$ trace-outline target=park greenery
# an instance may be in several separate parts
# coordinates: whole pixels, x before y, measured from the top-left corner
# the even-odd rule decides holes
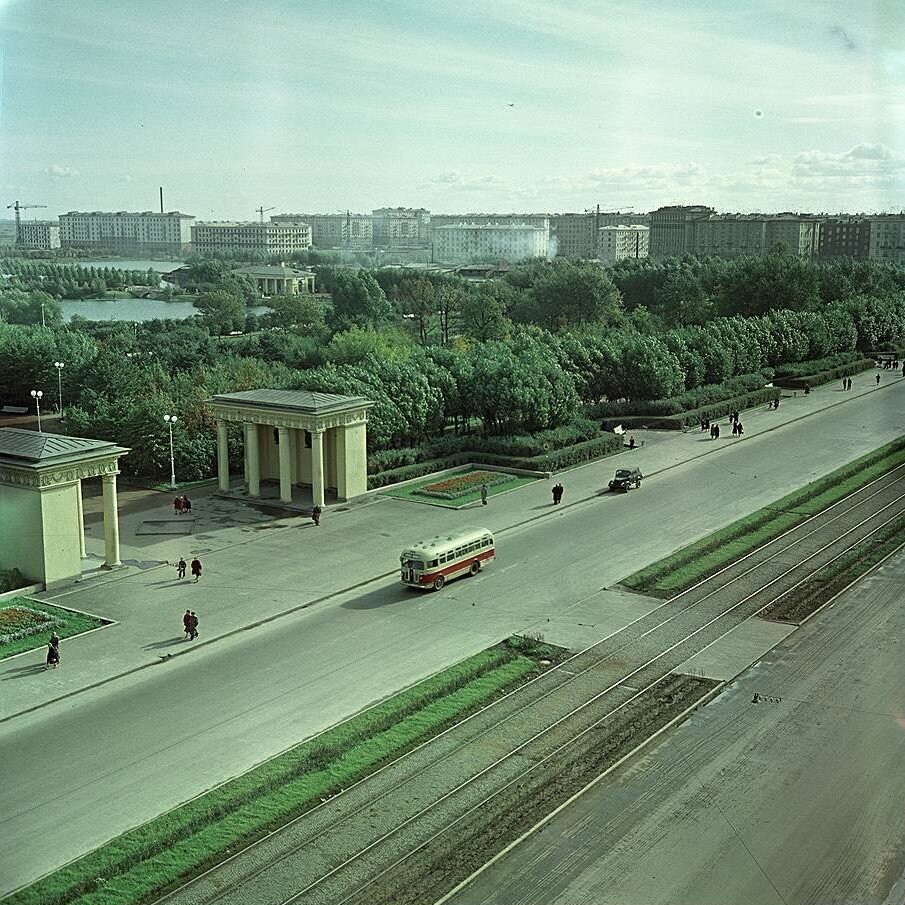
[[[153,479],[169,473],[169,448],[162,415],[179,414],[174,434],[177,475],[186,482],[211,476],[215,460],[215,428],[203,402],[213,394],[257,388],[308,389],[366,397],[376,403],[369,414],[368,443],[371,473],[425,462],[473,452],[534,459],[545,454],[552,465],[570,464],[569,457],[548,458],[570,444],[592,444],[584,452],[598,454],[599,418],[678,413],[757,392],[779,370],[796,375],[863,364],[863,352],[899,345],[905,335],[905,269],[875,262],[845,260],[815,265],[778,252],[761,258],[623,261],[612,267],[563,259],[530,261],[512,268],[504,279],[472,284],[453,275],[395,267],[372,270],[315,262],[317,294],[267,299],[267,314],[252,311],[261,302],[250,279],[235,272],[235,260],[192,258],[185,285],[200,313],[189,321],[92,322],[76,317],[61,327],[57,297],[92,292],[98,287],[153,283],[158,276],[35,260],[4,261],[0,300],[0,404],[28,405],[30,389],[44,388],[46,405],[58,383],[53,361],[64,361],[65,432],[113,440],[133,450],[122,462],[126,473]],[[232,467],[241,471],[241,437],[230,435]],[[521,452],[490,447],[513,438]],[[48,328],[40,328],[41,301]]]

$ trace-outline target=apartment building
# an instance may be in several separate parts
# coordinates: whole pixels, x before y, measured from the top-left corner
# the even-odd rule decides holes
[[[550,214],[527,213],[523,214],[513,213],[469,213],[467,214],[431,214],[431,229],[462,223],[509,225],[517,223],[550,229]]]
[[[871,218],[870,225],[869,254],[870,258],[882,261],[891,261],[897,263],[905,263],[905,213],[896,215],[892,214]]]
[[[398,207],[376,209],[372,211],[373,234],[373,246],[392,248],[419,247],[429,247],[431,243],[431,222],[430,211],[422,208],[411,208]]]
[[[599,249],[597,245],[600,227],[611,226],[650,226],[650,214],[621,213],[616,211],[603,211],[593,208],[580,213],[568,213],[551,215],[551,244],[556,255],[573,258],[592,259],[598,257]]]
[[[59,216],[61,246],[97,247],[132,253],[162,252],[169,253],[187,253],[191,241],[191,222],[195,217],[176,211],[162,213],[146,211],[142,212],[87,212],[71,211]]]
[[[820,217],[820,227],[817,243],[817,257],[821,259],[830,259],[840,257],[867,258],[870,252],[871,222],[869,218],[854,216],[841,216],[837,217]]]
[[[660,208],[650,213],[650,227],[649,252],[651,257],[681,256],[693,252],[695,222],[709,217],[716,212],[713,208],[702,205],[691,205],[687,206],[668,206]]]
[[[603,225],[598,231],[598,259],[605,264],[611,264],[626,258],[647,258],[649,253],[649,227],[635,224]]]
[[[344,249],[357,250],[368,249],[373,246],[373,217],[369,214],[355,214],[349,212],[328,214],[283,214],[270,217],[271,223],[282,225],[307,224],[311,229],[311,244],[318,249]]]
[[[237,251],[257,252],[266,256],[282,255],[309,250],[311,243],[311,229],[309,225],[300,223],[287,224],[283,223],[233,222],[216,222],[196,223],[191,228],[192,248],[196,252]]]
[[[35,249],[52,249],[61,247],[60,230],[59,223],[48,221],[24,221],[20,223],[17,245],[21,247]]]
[[[515,262],[534,257],[547,257],[549,248],[549,228],[519,223],[504,224],[463,222],[445,225],[433,230],[432,243],[432,258],[435,263],[452,264],[466,264],[499,261]]]

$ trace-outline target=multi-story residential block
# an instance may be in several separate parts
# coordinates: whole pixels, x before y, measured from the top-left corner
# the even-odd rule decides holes
[[[681,256],[693,252],[694,234],[694,226],[697,221],[704,219],[715,213],[715,209],[702,205],[691,205],[687,206],[669,206],[660,208],[650,213],[650,235],[649,248],[651,257]]]
[[[459,264],[490,262],[500,260],[511,262],[534,257],[547,257],[549,246],[549,230],[543,227],[519,223],[501,225],[490,223],[479,224],[467,223],[458,223],[442,226],[433,230],[432,250],[434,263]]]
[[[311,230],[308,224],[259,223],[252,222],[214,222],[196,223],[191,228],[192,249],[197,252],[226,251],[243,251],[256,252],[266,255],[283,255],[307,250],[311,245]]]
[[[647,258],[649,253],[649,227],[642,225],[623,225],[603,226],[598,230],[598,259],[607,265],[619,260],[627,258]]]
[[[19,235],[17,244],[21,247],[36,249],[52,249],[61,247],[60,230],[60,224],[49,221],[27,221],[23,220],[20,224]]]
[[[821,218],[817,246],[817,258],[828,259],[840,257],[868,258],[870,250],[871,222],[867,217],[851,216]]]
[[[165,213],[149,212],[85,212],[72,211],[59,215],[61,246],[100,247],[125,252],[140,253],[151,252],[184,253],[188,251],[191,240],[191,223],[193,216],[174,211]]]
[[[355,214],[348,212],[329,214],[283,214],[270,217],[271,222],[283,225],[306,224],[311,227],[311,242],[314,247],[324,249],[339,248],[357,250],[371,248],[373,244],[373,217],[369,214]]]
[[[871,218],[870,227],[869,256],[873,259],[905,263],[905,213],[884,215]]]
[[[398,248],[411,247],[428,247],[431,243],[431,219],[429,210],[398,207],[376,209],[372,211],[373,229],[373,244],[378,247]]]
[[[443,226],[464,223],[507,225],[518,223],[542,227],[550,229],[550,214],[525,213],[527,214],[510,213],[501,214],[495,213],[469,213],[467,214],[431,214],[431,230]]]
[[[810,259],[814,255],[820,222],[809,215],[787,212],[776,214],[715,214],[693,222],[691,251],[700,256],[715,256],[729,258],[747,255],[759,256],[781,248],[786,253]]]
[[[587,209],[582,213],[571,213],[555,214],[551,216],[551,244],[556,255],[570,258],[591,259],[598,257],[599,249],[597,243],[601,226],[629,226],[633,225],[648,226],[650,221],[650,215],[602,211],[597,209]]]

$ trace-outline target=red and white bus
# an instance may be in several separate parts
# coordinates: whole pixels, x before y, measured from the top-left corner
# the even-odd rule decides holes
[[[400,556],[402,582],[408,586],[440,590],[447,581],[465,574],[477,575],[484,565],[495,559],[495,548],[493,534],[487,529],[475,528],[444,536],[439,536],[407,547]]]

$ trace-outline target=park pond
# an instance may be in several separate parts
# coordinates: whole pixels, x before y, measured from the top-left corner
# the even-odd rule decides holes
[[[124,259],[110,259],[108,260],[93,260],[87,261],[73,260],[72,263],[88,268],[92,267],[142,271],[146,272],[149,268],[161,273],[168,273],[181,266],[185,262],[176,260],[171,261]]]
[[[200,313],[189,301],[166,301],[158,299],[135,299],[131,298],[103,299],[97,298],[80,300],[66,299],[60,301],[65,324],[69,322],[74,314],[91,321],[121,321],[142,322],[157,319],[188,319]],[[266,306],[256,306],[248,309],[250,313],[261,314],[269,310]]]

